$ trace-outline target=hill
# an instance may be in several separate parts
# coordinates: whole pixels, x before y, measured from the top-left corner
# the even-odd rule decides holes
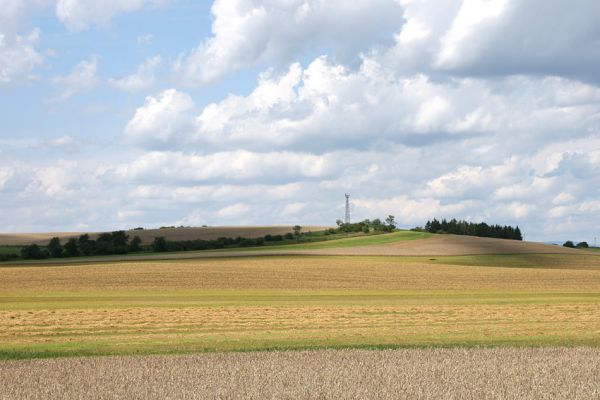
[[[168,240],[176,241],[202,239],[209,240],[225,237],[236,238],[234,237],[255,238],[264,236],[268,234],[275,235],[282,235],[293,231],[293,226],[248,226],[244,227],[192,227],[134,230],[127,230],[129,237],[138,236],[142,239],[142,244],[150,244],[155,237],[164,237]],[[94,241],[102,232],[50,232],[48,233],[32,233],[0,234],[0,246],[21,246],[33,244],[46,245],[51,238],[58,237],[64,242],[71,238],[76,238],[84,234],[89,234]],[[302,231],[317,231],[326,229],[329,227],[313,226],[305,226]]]

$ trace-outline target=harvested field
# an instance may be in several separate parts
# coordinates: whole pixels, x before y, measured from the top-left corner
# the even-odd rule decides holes
[[[574,399],[588,400],[600,398],[600,350],[588,348],[561,348],[527,349],[496,348],[492,349],[446,349],[373,351],[357,350],[223,354],[188,356],[82,358],[9,362],[0,363],[0,399],[53,399],[76,398],[115,399],[312,399]]]
[[[30,292],[34,293],[53,292],[157,290],[364,290],[589,290],[600,291],[600,255],[519,255],[427,258],[429,257],[327,257],[323,256],[297,257],[288,256],[139,262],[93,263],[82,265],[0,267],[0,279],[3,283],[0,295],[12,292]]]
[[[142,230],[130,230],[126,232],[131,236],[139,236],[144,244],[148,244],[152,242],[155,237],[164,237],[168,240],[179,241],[200,239],[207,240],[216,239],[220,237],[229,237],[233,238],[237,237],[254,238],[264,236],[268,234],[275,235],[282,235],[293,231],[292,226],[274,226],[250,227],[214,227],[180,228],[150,229]],[[46,245],[52,237],[59,237],[63,242],[71,238],[76,238],[85,233],[89,234],[91,238],[95,240],[98,236],[100,232],[52,232],[48,233],[31,233],[9,234],[0,234],[0,245],[11,246],[19,246],[33,244]],[[327,229],[328,227],[311,226],[303,227],[303,231],[318,231]]]
[[[21,358],[72,355],[158,353],[335,347],[370,347],[484,345],[510,344],[527,345],[600,345],[600,268],[598,256],[581,254],[527,255],[448,257],[264,257],[91,264],[83,265],[0,268],[0,358]]]
[[[466,255],[495,254],[569,254],[588,253],[584,250],[567,248],[560,246],[532,242],[453,235],[431,235],[417,241],[396,241],[382,245],[358,246],[340,249],[317,249],[313,253],[327,255],[385,255],[408,256],[443,256]]]

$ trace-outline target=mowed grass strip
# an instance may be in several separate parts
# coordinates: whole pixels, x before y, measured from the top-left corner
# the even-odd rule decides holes
[[[0,358],[15,358],[69,355],[169,353],[216,351],[237,351],[326,347],[378,347],[510,345],[600,345],[600,268],[595,267],[596,257],[554,255],[552,268],[544,268],[545,256],[535,261],[508,257],[493,261],[503,267],[464,265],[473,259],[455,258],[451,263],[446,259],[379,257],[278,257],[119,263],[49,267],[0,268]],[[482,265],[491,260],[482,258]]]

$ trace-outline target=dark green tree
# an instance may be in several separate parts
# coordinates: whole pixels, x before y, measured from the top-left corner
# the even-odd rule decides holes
[[[168,245],[166,239],[163,237],[156,237],[152,243],[152,247],[154,252],[164,252],[168,251]]]
[[[138,236],[134,236],[129,245],[129,251],[132,252],[137,252],[141,251],[141,247],[142,241],[140,237]]]
[[[96,250],[95,249],[95,241],[91,240],[89,235],[87,234],[83,234],[85,235],[81,235],[78,239],[78,246],[81,253],[86,256],[95,254]]]
[[[569,240],[567,241],[562,245],[565,247],[571,248],[575,248],[575,246],[573,242]]]
[[[56,258],[62,257],[63,253],[63,248],[61,244],[60,239],[57,237],[53,237],[49,242],[47,246],[47,248],[49,252],[51,257]]]
[[[80,255],[80,254],[77,241],[75,238],[71,238],[65,243],[64,248],[65,255],[68,257],[75,257]]]
[[[588,243],[584,241],[585,242],[581,242],[577,243],[576,247],[581,248],[589,248],[589,247]]]
[[[48,254],[44,251],[37,245],[36,244],[32,244],[24,247],[21,250],[21,257],[24,259],[44,259],[48,257]]]

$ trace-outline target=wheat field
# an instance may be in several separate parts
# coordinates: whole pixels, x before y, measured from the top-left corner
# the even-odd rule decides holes
[[[357,350],[247,353],[186,356],[114,357],[0,362],[0,399],[123,399],[436,399],[575,399],[587,400],[600,398],[600,351],[596,348],[568,348],[516,349],[497,348],[493,349],[438,349],[373,351]]]

